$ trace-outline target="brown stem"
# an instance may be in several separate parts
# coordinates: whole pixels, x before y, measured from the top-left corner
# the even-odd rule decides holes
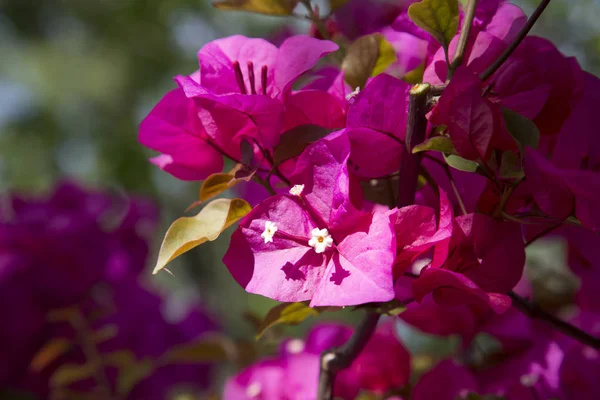
[[[551,0],[542,0],[542,1],[533,13],[510,46],[498,57],[498,59],[480,75],[480,80],[485,81],[499,69],[502,65],[510,56],[527,35],[541,15]]]
[[[377,313],[367,311],[367,313],[364,318],[356,329],[352,337],[340,348],[324,352],[321,356],[321,361],[318,391],[318,400],[329,400],[333,398],[333,391],[336,373],[351,365],[354,360],[364,348],[374,332],[381,315]]]
[[[600,339],[593,336],[573,325],[543,310],[538,306],[527,301],[526,299],[511,291],[508,296],[513,300],[513,305],[520,311],[531,318],[543,320],[554,327],[556,329],[578,341],[581,343],[596,349],[600,349]]]
[[[324,20],[322,19],[315,13],[310,1],[311,0],[302,0],[301,2],[307,8],[309,18],[310,18],[319,32],[323,39],[331,40],[331,38],[324,23]]]
[[[470,0],[466,8],[466,12],[455,53],[452,61],[450,65],[448,76],[450,78],[455,70],[460,66],[463,60],[464,55],[468,39],[473,22],[478,1],[479,0]]]
[[[431,86],[426,83],[416,85],[410,90],[405,146],[402,150],[401,158],[400,177],[400,183],[397,204],[398,208],[413,204],[418,181],[418,173],[422,157],[421,153],[412,154],[413,147],[422,143],[426,137],[427,123],[426,114],[428,110],[428,97]]]

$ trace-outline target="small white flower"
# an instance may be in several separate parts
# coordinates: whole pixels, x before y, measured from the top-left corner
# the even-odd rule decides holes
[[[346,100],[349,101],[355,97],[360,93],[360,87],[356,87],[353,92],[350,93],[345,96]]]
[[[332,246],[333,240],[327,229],[322,229],[314,228],[311,232],[312,238],[308,241],[309,246],[313,247],[316,253],[323,253],[327,248]]]
[[[247,387],[246,391],[246,395],[250,398],[254,398],[258,397],[261,393],[262,391],[262,387],[260,383],[256,382],[254,382]]]
[[[289,191],[289,193],[293,195],[300,196],[304,189],[304,184],[300,184],[302,185],[294,185]]]
[[[267,221],[265,224],[265,229],[261,236],[264,240],[265,243],[273,242],[273,238],[275,233],[278,229],[274,222],[270,222],[272,221]]]
[[[538,374],[532,373],[528,374],[526,374],[521,376],[520,381],[523,386],[529,387],[533,387],[537,382],[539,378]]]
[[[288,341],[286,345],[286,349],[289,353],[294,354],[298,354],[304,351],[305,345],[304,341],[300,339],[292,339]]]

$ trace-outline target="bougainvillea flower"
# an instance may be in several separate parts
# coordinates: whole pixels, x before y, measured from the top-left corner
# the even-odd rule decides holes
[[[580,170],[560,169],[534,150],[526,148],[524,166],[527,179],[527,185],[539,208],[553,218],[564,219],[573,214],[587,227],[594,230],[600,229],[600,213],[597,206],[600,199],[600,173],[586,170]]]
[[[430,399],[443,400],[454,400],[458,398],[464,398],[471,392],[478,393],[478,385],[472,373],[466,368],[450,360],[443,360],[430,371],[423,375],[415,386],[412,392],[411,398],[415,400],[426,400]]]
[[[337,305],[341,306],[391,300],[394,296],[392,280],[392,268],[396,247],[394,231],[391,224],[392,212],[385,213],[379,212],[370,213],[359,211],[352,203],[350,197],[350,182],[346,164],[349,156],[350,145],[346,136],[338,132],[308,147],[298,161],[292,182],[305,185],[300,195],[276,195],[262,202],[243,219],[232,237],[230,246],[223,260],[237,282],[249,292],[259,294],[284,302],[311,301],[311,306]],[[271,222],[278,229],[273,232],[272,242],[262,237]]]
[[[364,177],[380,177],[398,170],[400,165],[400,156],[403,144],[406,126],[406,117],[409,86],[406,82],[385,74],[381,74],[374,78],[358,93],[348,111],[345,131],[351,142],[350,168],[354,174]]]
[[[469,214],[455,218],[448,258],[441,264],[434,259],[433,263],[422,270],[419,277],[413,281],[412,287],[415,298],[420,301],[427,293],[432,293],[435,301],[441,304],[485,303],[495,311],[501,313],[507,310],[511,303],[506,293],[515,287],[521,278],[525,261],[524,245],[519,224],[497,220],[482,214]]]
[[[351,327],[339,324],[319,324],[311,329],[305,340],[295,338],[286,340],[282,343],[279,356],[263,360],[247,368],[227,382],[224,394],[224,400],[243,399],[256,399],[273,400],[288,399],[309,400],[316,399],[320,359],[321,353],[344,344],[351,336],[353,331]],[[362,351],[352,364],[337,375],[334,388],[334,397],[346,400],[354,400],[361,390],[368,390],[378,394],[403,387],[408,381],[410,373],[410,354],[393,334],[393,324],[387,323],[379,326]]]
[[[394,226],[397,240],[397,255],[394,267],[394,276],[399,277],[405,272],[419,273],[417,271],[409,271],[412,263],[419,257],[435,246],[434,254],[430,255],[429,259],[438,259],[445,260],[448,255],[448,245],[452,235],[453,223],[453,211],[445,192],[440,189],[439,210],[436,217],[436,210],[430,207],[419,205],[412,205],[400,208],[397,213]]]
[[[491,101],[482,96],[483,84],[475,74],[467,67],[458,68],[431,115],[431,122],[438,125],[446,125],[454,147],[461,157],[471,160],[488,160],[493,149],[517,151],[516,143],[507,131],[504,125],[500,108]]]
[[[583,74],[575,59],[566,57],[560,53],[552,43],[539,37],[529,36],[524,39],[511,56],[484,84],[489,99],[503,106],[521,114],[534,121],[542,134],[557,134],[570,113],[571,107],[581,96],[583,91]],[[510,43],[525,21],[524,13],[514,5],[506,4],[501,6],[491,22],[481,29],[476,27],[470,37],[465,54],[465,64],[475,73],[480,74],[492,64]],[[447,70],[443,50],[439,49],[424,74],[424,81],[434,84],[442,83],[446,80]],[[450,45],[449,53],[452,57],[457,43],[456,37]]]
[[[223,167],[222,155],[211,144],[204,128],[198,117],[197,111],[193,100],[187,98],[181,89],[175,89],[165,95],[149,114],[141,123],[138,136],[140,143],[163,154],[151,159],[152,163],[181,180],[202,180],[214,173],[222,171]]]
[[[330,128],[343,127],[344,111],[338,99],[326,92],[314,90],[292,92],[292,85],[298,77],[315,66],[323,56],[339,49],[335,43],[304,36],[294,36],[285,40],[279,49],[263,39],[253,39],[237,35],[213,41],[205,46],[198,53],[200,71],[196,78],[180,76],[175,79],[187,96],[194,99],[200,119],[208,134],[221,149],[235,158],[239,157],[241,140],[255,141],[264,148],[273,149],[277,144],[286,118],[297,123],[309,123]],[[286,112],[302,114],[302,118],[285,116]],[[285,128],[290,129],[292,124],[288,122]],[[285,109],[288,101],[291,109]],[[324,108],[328,110],[328,114],[323,113]]]

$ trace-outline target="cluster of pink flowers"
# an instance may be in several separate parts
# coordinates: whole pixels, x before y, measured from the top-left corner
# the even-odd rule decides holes
[[[566,398],[589,398],[594,389],[590,372],[574,373],[585,368],[600,369],[597,351],[555,334],[512,312],[510,293],[523,278],[526,246],[544,234],[560,235],[568,240],[570,268],[583,279],[576,304],[583,312],[577,325],[593,326],[600,259],[595,254],[600,217],[594,206],[600,203],[600,157],[593,134],[599,79],[581,70],[576,60],[562,55],[553,44],[539,37],[527,36],[501,66],[488,75],[486,71],[513,42],[528,19],[520,8],[500,0],[481,0],[477,7],[460,66],[449,71],[448,59],[452,59],[459,43],[458,34],[444,47],[409,19],[406,5],[390,7],[351,0],[326,22],[328,35],[349,42],[366,34],[379,33],[397,54],[384,72],[369,77],[364,87],[352,88],[345,81],[345,69],[335,62],[340,47],[314,30],[311,36],[291,35],[278,47],[265,40],[234,36],[207,43],[198,53],[200,68],[195,74],[175,78],[178,87],[166,95],[142,123],[139,135],[142,144],[161,153],[151,162],[177,178],[197,181],[223,171],[225,158],[239,164],[255,181],[240,184],[255,207],[240,221],[223,261],[236,281],[249,292],[284,302],[309,302],[311,307],[372,305],[396,301],[412,304],[400,318],[426,332],[438,335],[460,334],[463,342],[461,357],[444,361],[421,378],[412,391],[412,399],[449,399],[474,393],[505,396],[509,399]],[[320,352],[343,343],[349,336],[347,328],[327,326],[313,329],[306,342],[286,341],[279,357],[263,361],[229,381],[224,395],[228,399],[315,399]],[[405,387],[410,377],[410,357],[388,325],[383,325],[362,354],[336,381],[336,393],[343,398],[354,398],[361,389],[382,394]],[[410,83],[421,68],[421,81],[444,88],[440,95],[432,96],[427,114],[426,151],[416,156],[406,150]],[[475,335],[488,332],[502,343],[501,364],[488,354],[483,366],[468,362]],[[413,157],[423,157],[414,204],[397,206],[397,191],[408,177],[403,165]],[[297,152],[281,160],[281,147],[295,134]],[[320,139],[302,140],[303,131],[323,132]],[[258,191],[256,181],[267,189]]]
[[[216,323],[199,307],[192,307],[177,321],[170,321],[164,313],[165,300],[141,281],[140,276],[146,265],[149,251],[149,238],[156,228],[158,211],[154,203],[145,198],[86,190],[71,182],[62,182],[47,196],[26,197],[15,194],[2,196],[0,210],[0,316],[3,326],[0,330],[0,393],[10,396],[13,391],[34,394],[40,398],[85,398],[164,399],[179,385],[198,391],[206,388],[210,382],[210,367],[205,363],[178,364],[156,363],[171,347],[192,342],[205,332],[217,330]],[[145,373],[135,376],[126,371],[145,369]]]

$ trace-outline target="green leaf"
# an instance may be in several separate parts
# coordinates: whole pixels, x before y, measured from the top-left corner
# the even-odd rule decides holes
[[[402,78],[404,81],[412,85],[419,83],[421,83],[423,80],[425,65],[426,64],[422,63],[416,68],[406,73]]]
[[[157,273],[164,268],[167,264],[180,255],[208,241],[215,241],[223,231],[247,214],[251,210],[251,206],[245,201],[241,199],[217,199],[207,204],[195,217],[182,217],[173,222],[166,234],[160,249],[157,263],[154,269],[153,274]]]
[[[67,386],[74,383],[91,378],[94,374],[95,370],[93,364],[63,364],[53,373],[50,379],[50,385],[53,387],[60,387]]]
[[[429,33],[443,46],[447,48],[451,40],[456,34],[458,28],[459,16],[458,0],[423,0],[417,3],[414,3],[409,7],[408,12],[409,17],[415,24]]]
[[[151,375],[154,370],[154,365],[150,359],[145,359],[135,363],[129,368],[121,369],[117,381],[117,391],[121,396],[125,396],[141,381]]]
[[[523,156],[524,146],[528,146],[535,150],[538,145],[540,137],[540,133],[534,122],[524,116],[509,109],[503,107],[502,112],[506,128],[512,137],[514,138]]]
[[[299,0],[223,0],[213,2],[213,6],[222,10],[243,11],[271,15],[284,16],[291,15]]]
[[[376,76],[382,73],[392,64],[397,61],[396,52],[392,45],[381,35],[379,42],[379,51],[377,59],[370,76]]]
[[[101,343],[111,339],[115,337],[118,333],[118,326],[115,324],[108,324],[103,326],[98,330],[94,332],[92,336],[92,340],[96,343]]]
[[[522,163],[520,157],[515,153],[511,151],[504,151],[502,154],[500,171],[499,173],[501,178],[514,179],[519,179],[524,177],[524,173]]]
[[[412,151],[413,154],[418,153],[424,151],[437,151],[449,154],[456,154],[456,151],[454,147],[450,138],[445,136],[438,136],[429,139],[422,143],[414,147]]]
[[[340,8],[344,6],[348,3],[349,0],[329,0],[330,10],[331,12],[335,11]]]
[[[349,46],[346,56],[342,63],[342,68],[346,82],[353,88],[359,87],[364,88],[366,82],[369,77],[382,73],[391,64],[396,61],[396,56],[395,51],[389,42],[379,33],[376,33],[360,37]]]
[[[199,202],[204,202],[218,195],[234,186],[241,181],[245,181],[247,182],[252,179],[254,172],[245,175],[241,178],[236,178],[236,173],[244,167],[240,164],[238,164],[230,171],[226,173],[217,173],[211,175],[203,181],[200,191],[199,198]]]
[[[308,306],[309,301],[304,302],[290,303],[283,303],[274,307],[269,311],[259,327],[257,334],[257,339],[259,339],[266,331],[279,324],[292,325],[298,325],[309,317],[316,316],[327,310],[336,310],[339,308],[333,307],[316,307],[312,308]]]
[[[476,172],[479,166],[475,161],[465,159],[457,155],[449,154],[443,154],[444,158],[447,164],[455,169],[467,172]]]
[[[309,144],[318,140],[326,136],[330,133],[330,130],[324,128],[316,125],[309,125],[302,125],[291,129],[283,133],[280,138],[280,143],[274,150],[274,163],[277,165],[284,161],[300,155]]]
[[[219,362],[229,361],[231,348],[235,349],[235,344],[222,337],[212,337],[200,338],[194,341],[176,346],[171,348],[161,356],[161,362],[170,364],[175,363],[196,363]]]
[[[30,363],[29,367],[30,371],[39,372],[42,370],[62,355],[69,351],[73,346],[72,342],[64,338],[53,338],[43,345],[41,349],[37,352]]]
[[[102,358],[103,362],[107,365],[116,367],[120,369],[127,369],[132,367],[136,362],[135,356],[132,351],[126,350],[120,350],[112,352],[103,354]]]

